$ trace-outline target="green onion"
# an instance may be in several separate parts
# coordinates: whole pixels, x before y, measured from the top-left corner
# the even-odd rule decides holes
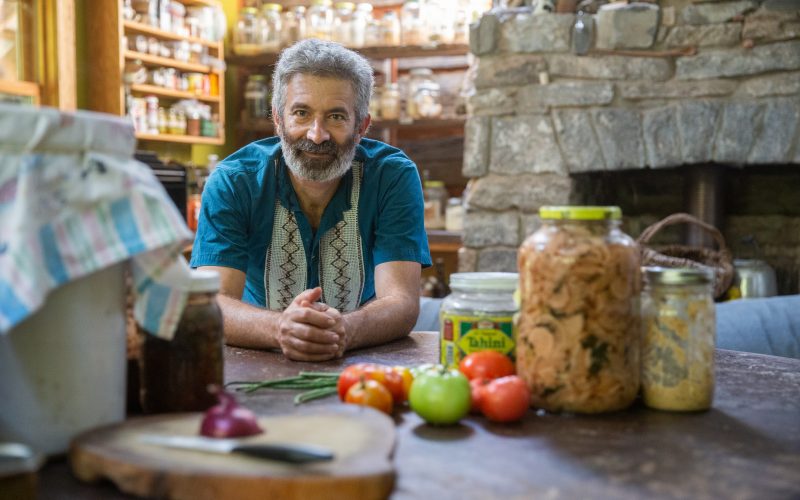
[[[261,389],[274,389],[301,390],[305,391],[295,396],[294,403],[299,404],[312,400],[328,396],[336,393],[339,373],[333,372],[309,372],[301,371],[297,376],[259,381],[236,381],[228,382],[225,386],[238,386],[235,390],[251,393]]]

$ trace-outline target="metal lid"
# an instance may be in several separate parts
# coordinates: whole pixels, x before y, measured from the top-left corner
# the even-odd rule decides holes
[[[219,291],[220,285],[220,277],[218,272],[212,270],[202,269],[191,269],[191,277],[190,292],[195,293],[215,293]]]
[[[519,277],[518,273],[494,272],[472,272],[470,273],[454,273],[450,275],[450,287],[453,288],[475,290],[498,290],[512,292],[516,290],[518,283]]]
[[[714,273],[713,269],[681,268],[645,267],[644,272],[647,282],[652,284],[675,285],[700,284],[707,284],[713,281],[714,277]]]
[[[607,219],[617,220],[621,218],[621,209],[617,206],[542,206],[539,210],[539,214],[542,219],[561,220],[609,220]]]

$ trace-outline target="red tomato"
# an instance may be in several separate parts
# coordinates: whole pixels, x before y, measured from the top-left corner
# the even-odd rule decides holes
[[[371,365],[368,363],[356,363],[358,364],[351,365],[345,368],[340,375],[337,384],[337,390],[341,401],[345,401],[346,394],[350,387],[359,381]]]
[[[395,366],[391,368],[391,372],[392,371],[400,376],[402,381],[402,397],[399,399],[395,398],[395,403],[401,403],[407,400],[411,385],[414,379],[414,377],[410,369],[406,367],[402,366]]]
[[[392,413],[393,402],[391,394],[388,389],[377,381],[364,379],[351,386],[347,392],[345,399],[346,403],[368,406],[375,408],[388,414]]]
[[[470,381],[471,393],[471,407],[470,411],[473,413],[482,413],[482,405],[486,386],[491,382],[489,379],[481,378],[475,378]]]
[[[519,420],[524,416],[530,405],[530,392],[525,382],[519,376],[513,375],[493,380],[483,388],[481,404],[481,410],[488,419],[495,422],[511,422]]]
[[[487,350],[472,353],[462,359],[459,365],[459,370],[469,379],[482,378],[493,379],[516,374],[513,362],[505,355],[496,351]]]
[[[370,366],[365,372],[365,376],[369,379],[374,380],[385,386],[391,394],[394,402],[398,404],[404,402],[407,398],[407,394],[404,388],[404,381],[402,375],[398,373],[392,368],[387,366],[375,364]]]

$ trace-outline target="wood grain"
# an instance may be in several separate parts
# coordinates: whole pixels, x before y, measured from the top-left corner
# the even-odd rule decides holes
[[[105,478],[111,480],[121,491],[140,496],[199,500],[209,498],[261,499],[268,498],[293,499],[320,498],[340,499],[359,498],[386,498],[391,492],[394,482],[394,473],[391,461],[395,440],[394,422],[386,416],[369,408],[338,404],[327,408],[284,415],[274,415],[258,419],[266,434],[245,438],[249,442],[310,444],[332,449],[336,458],[331,462],[293,465],[237,455],[221,455],[194,451],[163,448],[139,442],[139,436],[144,433],[180,435],[197,435],[202,414],[192,413],[138,418],[85,433],[74,440],[70,452],[70,462],[74,475],[83,481],[96,482]]]

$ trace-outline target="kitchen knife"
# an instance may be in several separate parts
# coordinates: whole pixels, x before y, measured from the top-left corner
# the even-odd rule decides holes
[[[335,456],[330,450],[320,447],[308,445],[292,445],[260,443],[256,444],[247,444],[235,439],[222,439],[197,436],[187,436],[152,434],[143,434],[139,436],[139,441],[148,444],[171,448],[199,451],[211,453],[224,454],[237,453],[272,460],[297,464],[332,460]]]

